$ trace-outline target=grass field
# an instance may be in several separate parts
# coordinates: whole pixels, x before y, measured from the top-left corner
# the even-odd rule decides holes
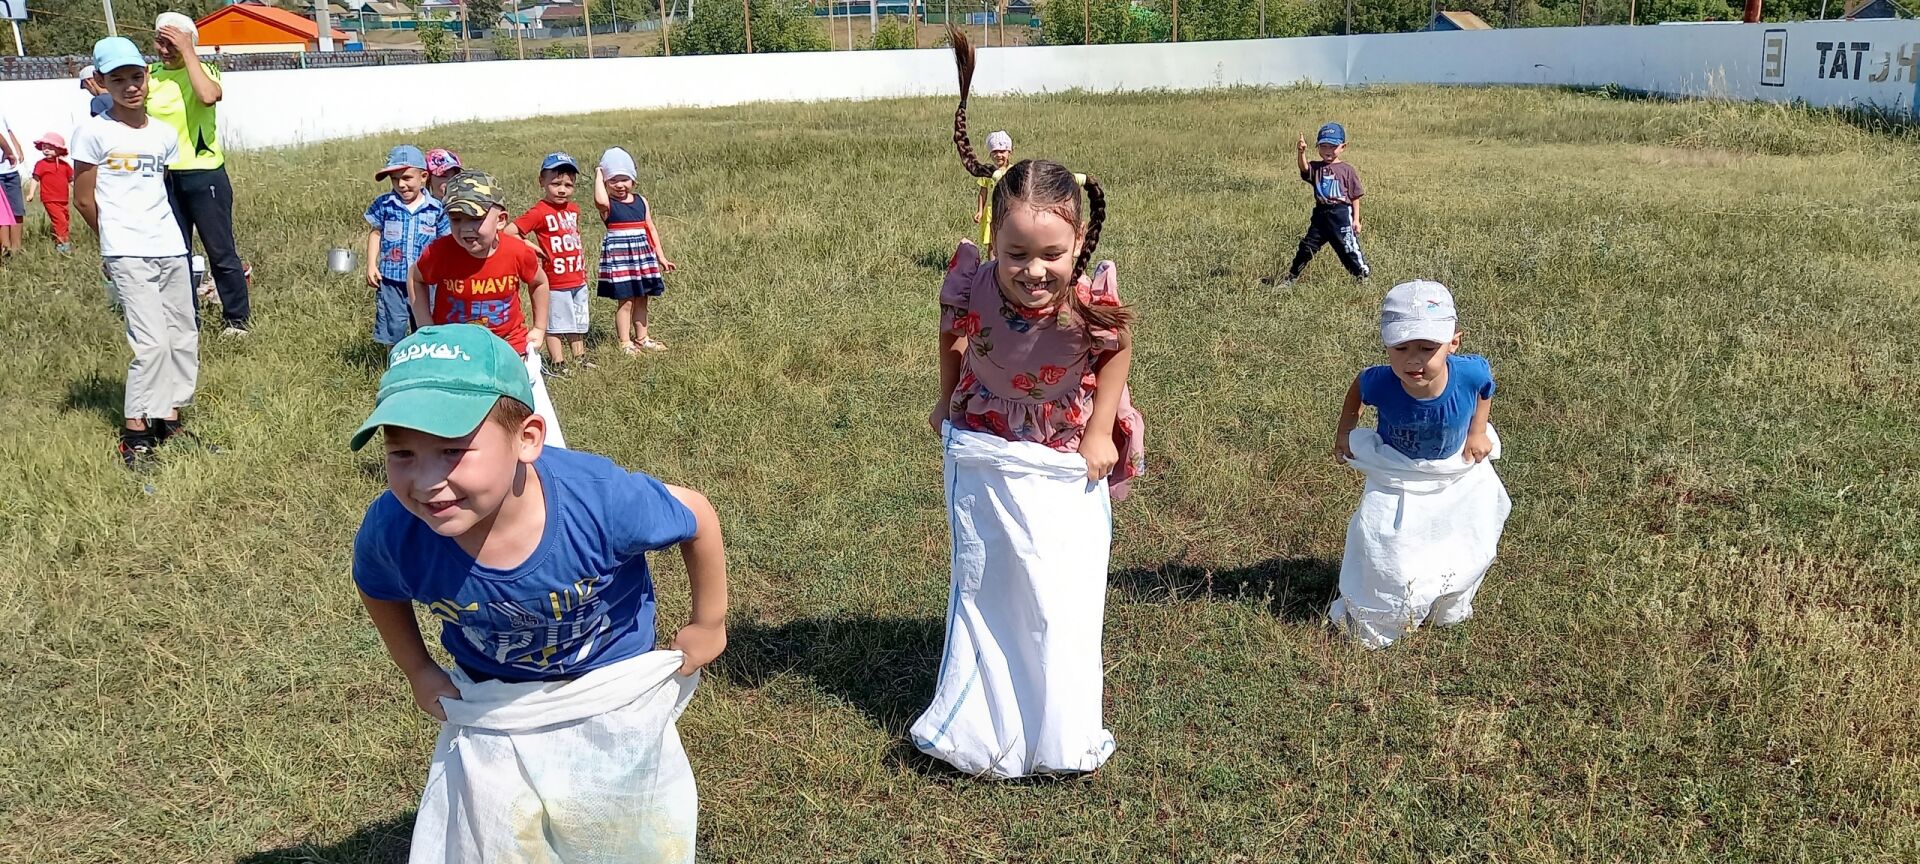
[[[553,385],[571,442],[710,494],[726,523],[733,577],[732,642],[681,725],[701,786],[705,861],[1891,862],[1920,860],[1920,595],[1919,365],[1920,149],[1913,140],[1787,109],[1631,102],[1551,91],[1295,90],[978,100],[974,130],[1012,129],[1027,156],[1051,156],[1106,179],[1113,213],[1102,248],[1140,312],[1133,389],[1147,420],[1151,475],[1118,510],[1106,640],[1108,717],[1121,749],[1106,769],[1075,781],[999,783],[957,777],[911,752],[903,731],[932,692],[948,578],[938,456],[927,430],[939,267],[968,223],[973,188],[952,157],[944,99],[635,113],[444,128],[414,139],[500,173],[525,207],[539,155],[558,146],[586,159],[617,143],[635,152],[679,272],[655,315],[670,354],[631,361],[608,349],[611,307],[595,301],[600,370]],[[42,239],[0,273],[15,308],[0,323],[13,359],[0,383],[0,629],[6,724],[0,734],[0,861],[45,862],[381,862],[401,860],[435,728],[413,706],[356,600],[347,567],[361,509],[382,489],[379,457],[345,450],[380,373],[367,289],[324,272],[325,249],[358,242],[385,139],[234,155],[241,246],[255,268],[256,331],[246,342],[205,337],[201,394],[188,422],[226,453],[173,450],[143,482],[112,455],[126,353],[89,252],[57,260]],[[1396,279],[1441,278],[1459,293],[1469,349],[1489,355],[1502,385],[1494,410],[1515,510],[1475,621],[1368,654],[1321,627],[1358,481],[1328,455],[1341,393],[1376,357],[1376,296]],[[1291,170],[1293,137],[1333,117],[1347,122],[1366,184],[1371,289],[1348,282],[1328,256],[1288,293],[1256,284],[1282,266],[1306,220],[1307,196]],[[660,557],[663,631],[686,612],[678,557]]]

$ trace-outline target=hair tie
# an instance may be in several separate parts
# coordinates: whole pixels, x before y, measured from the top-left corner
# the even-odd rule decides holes
[[[1077,185],[1083,189],[1084,189],[1087,184],[1088,176],[1085,174],[1075,173],[1073,178]]]

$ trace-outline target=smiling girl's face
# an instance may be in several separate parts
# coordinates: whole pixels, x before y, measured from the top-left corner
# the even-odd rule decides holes
[[[1017,306],[1033,309],[1050,307],[1066,296],[1083,235],[1078,225],[1053,209],[1035,207],[1022,202],[1011,207],[995,221],[993,241],[996,280],[1003,296]]]

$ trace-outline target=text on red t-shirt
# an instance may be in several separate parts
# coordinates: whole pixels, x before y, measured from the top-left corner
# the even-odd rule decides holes
[[[543,199],[513,222],[520,232],[534,241],[546,259],[550,279],[549,288],[556,290],[569,290],[584,286],[587,281],[584,265],[585,258],[578,227],[580,209],[576,203],[568,202],[563,209]]]
[[[526,353],[528,332],[521,299],[521,284],[533,284],[541,272],[541,262],[529,246],[504,237],[490,258],[476,258],[459,245],[450,235],[427,244],[415,266],[423,283],[434,287],[431,314],[435,324],[482,322],[519,352]]]

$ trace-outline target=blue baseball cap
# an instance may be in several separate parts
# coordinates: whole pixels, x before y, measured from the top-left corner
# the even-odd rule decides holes
[[[554,152],[545,157],[541,166],[542,171],[552,170],[564,167],[578,173],[579,169],[577,162],[568,154],[564,152]]]
[[[93,51],[93,66],[97,75],[104,76],[118,69],[128,66],[147,66],[146,60],[135,43],[125,37],[114,36],[101,39],[95,43]]]
[[[423,151],[414,145],[400,145],[390,149],[386,166],[374,175],[376,180],[385,179],[389,174],[409,168],[416,168],[424,172],[427,166]]]
[[[1322,126],[1318,132],[1317,143],[1338,145],[1346,143],[1346,134],[1342,124],[1330,122]]]

